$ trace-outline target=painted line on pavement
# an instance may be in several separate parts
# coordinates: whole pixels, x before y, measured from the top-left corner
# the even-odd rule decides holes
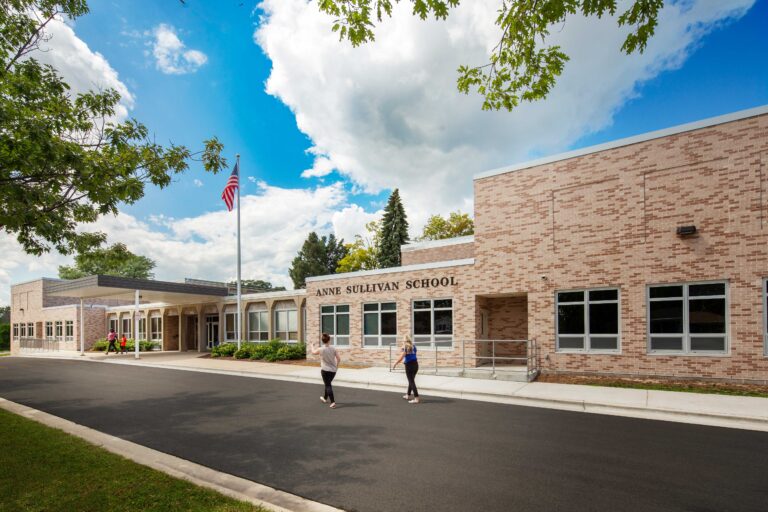
[[[185,480],[199,486],[208,488],[230,497],[264,507],[276,512],[342,512],[340,509],[316,502],[245,479],[229,474],[122,439],[21,404],[0,397],[0,408],[70,434],[137,463],[160,471],[173,477]]]

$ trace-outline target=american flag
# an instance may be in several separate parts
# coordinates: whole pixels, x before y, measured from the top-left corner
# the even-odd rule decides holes
[[[221,196],[230,212],[233,209],[235,192],[239,187],[239,161],[235,166],[229,178],[223,191]]]

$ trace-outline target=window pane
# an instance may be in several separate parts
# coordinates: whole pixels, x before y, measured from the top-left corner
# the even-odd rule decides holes
[[[564,349],[584,349],[584,337],[562,336],[558,338],[559,348]]]
[[[435,300],[434,303],[434,308],[452,308],[452,299],[444,299],[440,300]]]
[[[349,314],[338,314],[336,317],[336,324],[337,328],[336,333],[338,335],[349,336]]]
[[[365,313],[364,316],[363,335],[379,335],[379,322],[378,313]]]
[[[288,324],[288,331],[298,331],[297,310],[287,310]]]
[[[650,298],[683,297],[683,287],[679,285],[675,285],[673,286],[654,286],[649,289],[649,294]]]
[[[336,306],[336,311],[339,312],[349,312],[349,305],[340,305]]]
[[[259,313],[259,322],[260,320],[259,326],[261,331],[268,331],[268,312],[264,311]]]
[[[593,301],[616,300],[618,299],[618,290],[612,289],[614,290],[595,290],[589,292],[589,300]]]
[[[413,309],[427,309],[431,308],[431,301],[426,300],[428,301],[421,300],[423,301],[414,301]]]
[[[322,306],[321,309],[321,313],[333,313],[334,311],[334,306]]]
[[[378,311],[379,307],[379,304],[373,303],[375,304],[364,304],[364,311]]]
[[[396,312],[387,312],[381,314],[381,335],[396,335],[397,329]]]
[[[649,302],[650,312],[650,333],[683,333],[683,300],[677,301],[669,301]]]
[[[452,310],[443,310],[439,311],[434,311],[434,334],[449,335],[453,333],[452,328]]]
[[[697,299],[689,301],[689,319],[690,333],[725,333],[725,299]]]
[[[617,350],[618,346],[618,338],[608,337],[590,337],[590,348],[593,350]]]
[[[335,334],[334,327],[334,315],[322,315],[322,319],[321,326],[322,333],[326,333],[330,335]]]
[[[558,306],[558,334],[584,334],[584,306],[580,304],[578,305],[562,305]]]
[[[591,334],[618,334],[618,303],[603,303],[599,304],[589,304],[589,329]]]
[[[395,311],[396,309],[396,304],[395,302],[391,302],[389,303],[382,303],[381,306],[381,310],[384,311]]]
[[[558,302],[579,302],[584,300],[584,291],[576,291],[574,292],[558,292],[557,296]]]
[[[683,343],[681,337],[668,337],[663,336],[659,337],[651,337],[651,350],[672,350],[681,351]]]
[[[692,336],[691,339],[691,351],[710,351],[725,352],[725,337],[713,336],[696,337]]]
[[[378,337],[376,336],[365,336],[363,339],[364,346],[368,347],[373,346],[378,346],[379,344]]]
[[[707,284],[689,285],[689,296],[704,296],[721,295],[725,295],[725,283],[711,283]]]
[[[414,313],[414,335],[432,335],[431,322],[431,311],[418,311]]]

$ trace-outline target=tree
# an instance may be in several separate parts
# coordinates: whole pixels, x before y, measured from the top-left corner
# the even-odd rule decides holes
[[[93,222],[106,213],[116,214],[121,203],[133,203],[141,198],[148,183],[161,187],[169,185],[174,174],[184,172],[192,159],[200,159],[207,171],[216,173],[227,166],[221,155],[222,145],[215,137],[205,141],[204,149],[196,153],[184,146],[171,144],[166,148],[150,139],[147,127],[133,119],[122,122],[113,121],[121,96],[113,89],[72,95],[69,86],[53,67],[39,63],[33,56],[50,37],[47,27],[57,17],[75,18],[89,12],[85,0],[0,0],[0,174],[0,225],[4,231],[15,236],[26,252],[38,255],[54,248],[64,254],[87,252],[105,242],[105,235],[77,229],[80,224]]]
[[[347,255],[340,260],[335,273],[343,273],[364,270],[370,270],[379,268],[378,254],[380,247],[380,225],[379,221],[372,221],[366,224],[367,238],[356,234],[354,243],[346,244]]]
[[[617,0],[500,0],[495,24],[499,27],[501,34],[498,44],[492,49],[487,63],[480,65],[463,65],[458,68],[457,89],[466,94],[473,88],[484,97],[483,110],[514,109],[522,101],[534,101],[546,98],[569,58],[558,45],[545,45],[550,26],[561,26],[569,16],[578,15],[602,17],[617,14]],[[384,16],[391,17],[393,5],[401,0],[319,0],[318,5],[320,10],[335,17],[331,30],[338,32],[341,40],[348,39],[354,47],[374,40],[374,21],[382,22]],[[664,4],[664,0],[632,0],[618,18],[618,25],[629,30],[621,48],[624,53],[643,52],[657,25],[659,12]],[[459,0],[411,0],[414,15],[424,20],[431,16],[443,20],[448,17],[450,9],[459,5]]]
[[[400,246],[408,242],[408,224],[406,214],[399,195],[399,190],[395,189],[392,193],[385,208],[381,226],[380,241],[380,248],[378,256],[379,264],[380,268],[386,268],[400,265]]]
[[[262,280],[241,280],[241,287],[259,291],[260,292],[284,291],[287,289],[284,287],[275,287],[271,282]],[[227,284],[232,286],[236,286],[236,280]]]
[[[75,279],[96,274],[145,279],[150,279],[154,277],[152,271],[156,265],[152,259],[134,254],[121,242],[108,247],[93,249],[75,255],[75,264],[71,266],[59,266],[59,278],[64,279]]]
[[[0,324],[9,323],[10,321],[10,306],[1,306],[0,309]]]
[[[310,232],[297,256],[293,259],[289,274],[297,290],[306,286],[305,281],[307,277],[334,274],[340,260],[346,255],[346,248],[343,243],[343,239],[337,240],[334,235],[320,237],[314,232]]]
[[[457,211],[450,213],[448,219],[438,215],[432,215],[423,229],[422,235],[418,240],[437,240],[472,235],[474,232],[474,224],[472,219],[468,214]]]

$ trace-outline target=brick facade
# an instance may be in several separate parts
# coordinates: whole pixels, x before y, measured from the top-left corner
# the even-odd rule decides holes
[[[458,238],[454,240],[443,240],[410,244],[403,246],[401,250],[401,264],[404,266],[419,264],[453,260],[470,259],[474,257],[474,240],[472,236]]]

